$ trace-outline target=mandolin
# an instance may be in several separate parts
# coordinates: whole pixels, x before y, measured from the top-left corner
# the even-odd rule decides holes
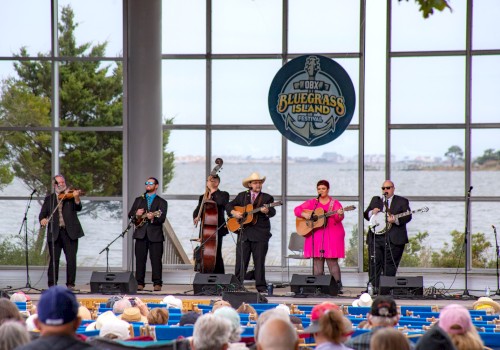
[[[326,212],[326,214],[322,208],[316,208],[314,212],[310,219],[306,219],[302,217],[296,217],[296,230],[299,235],[304,236],[316,228],[321,227],[325,224],[325,219],[332,215],[337,214],[338,210]],[[355,210],[357,208],[353,205],[343,208],[344,212]],[[312,210],[305,209],[304,212],[308,213],[312,213]]]
[[[148,212],[146,212],[141,215],[142,216],[137,217],[136,215],[134,222],[135,228],[138,228],[142,226],[146,223],[146,220]],[[162,213],[161,210],[157,210],[159,211],[152,212],[155,218],[156,217],[160,217]]]
[[[255,224],[257,220],[257,216],[252,215],[258,212],[263,208],[269,208],[282,205],[282,201],[277,201],[272,203],[263,205],[263,206],[254,209],[252,204],[248,204],[247,206],[243,207],[239,206],[235,206],[233,210],[237,211],[243,214],[243,218],[239,219],[235,217],[229,218],[227,222],[227,227],[231,232],[235,233],[239,230],[244,226],[250,224]]]

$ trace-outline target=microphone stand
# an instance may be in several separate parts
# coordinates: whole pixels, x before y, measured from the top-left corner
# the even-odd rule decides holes
[[[314,269],[315,265],[315,255],[314,238],[315,234],[314,227],[314,221],[315,223],[314,216],[315,216],[314,212],[316,209],[319,203],[319,199],[321,195],[318,195],[317,198],[315,205],[311,214],[310,221],[311,219],[312,228],[313,228],[311,232],[312,237],[312,274],[314,277],[315,273]]]
[[[109,273],[109,248],[119,237],[123,238],[124,236],[129,230],[132,226],[133,218],[132,216],[129,221],[125,230],[114,239],[104,248],[99,252],[99,255],[106,251],[106,273]]]
[[[469,257],[468,250],[468,243],[469,229],[468,231],[469,223],[469,219],[470,199],[470,195],[473,188],[473,186],[469,186],[471,187],[467,193],[466,202],[466,213],[464,235],[465,262],[464,266],[464,270],[465,274],[464,273],[465,283],[465,288],[462,295],[462,299],[470,299],[472,298],[468,290],[468,261]]]
[[[498,242],[497,237],[497,233],[496,228],[493,224],[492,227],[494,231],[495,240],[496,250],[496,267],[497,285],[497,289],[493,295],[500,295],[500,283],[499,264],[499,257],[500,251]]]

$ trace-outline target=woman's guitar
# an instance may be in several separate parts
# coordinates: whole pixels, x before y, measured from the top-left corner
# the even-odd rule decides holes
[[[137,217],[136,215],[134,222],[135,228],[138,228],[144,225],[146,222],[148,212],[144,212],[141,216]],[[159,211],[152,212],[154,217],[160,217],[162,213],[161,210],[157,210]]]
[[[306,219],[302,217],[296,217],[296,230],[299,235],[304,236],[311,232],[314,228],[322,227],[325,223],[325,219],[332,215],[337,214],[340,209],[338,210],[327,212],[325,213],[322,208],[318,208],[313,211],[306,209],[302,212],[313,213],[310,219]],[[353,205],[343,208],[344,212],[349,211],[355,210],[357,208]]]
[[[234,233],[238,233],[237,231],[245,225],[250,223],[255,224],[257,220],[257,216],[252,215],[258,212],[263,208],[269,208],[282,205],[282,201],[277,201],[272,203],[264,205],[258,208],[254,209],[252,204],[249,204],[245,207],[235,206],[233,210],[237,211],[243,214],[243,217],[240,219],[233,217],[229,218],[227,222],[227,227],[230,231]]]
[[[390,230],[393,224],[388,222],[386,227],[385,212],[379,212],[371,216],[369,223],[369,227],[371,231],[377,235],[381,235]],[[424,207],[419,209],[411,211],[409,210],[399,214],[394,215],[395,219],[396,219],[414,214],[418,212],[426,212],[430,209],[428,207]]]

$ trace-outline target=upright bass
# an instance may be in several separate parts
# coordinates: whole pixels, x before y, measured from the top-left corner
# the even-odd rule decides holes
[[[194,270],[203,273],[213,273],[216,264],[218,237],[218,212],[217,205],[214,201],[210,199],[210,190],[207,185],[206,191],[203,196],[197,216],[195,219],[195,223],[201,222],[198,241],[201,243],[194,250]],[[217,175],[223,165],[223,161],[220,157],[215,160],[216,165],[210,173],[209,178]]]

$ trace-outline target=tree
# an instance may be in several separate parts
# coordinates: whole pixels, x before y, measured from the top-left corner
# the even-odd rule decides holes
[[[464,154],[462,150],[459,146],[455,145],[453,146],[451,146],[445,154],[445,157],[449,158],[452,167],[454,167],[456,161],[460,160],[463,161],[463,156]]]
[[[451,11],[451,7],[449,5],[448,0],[414,0],[420,5],[419,10],[421,11],[424,18],[428,18],[430,15],[434,14],[434,9],[441,11],[442,11],[447,8]],[[399,0],[400,2],[403,0]],[[405,0],[408,1],[410,0]]]

